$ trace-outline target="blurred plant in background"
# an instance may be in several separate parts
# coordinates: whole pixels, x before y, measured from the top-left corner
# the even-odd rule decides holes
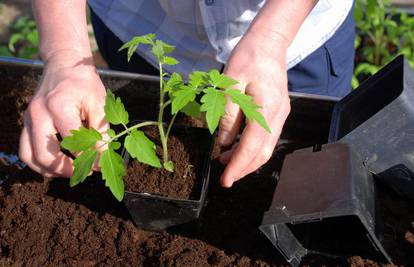
[[[376,72],[399,54],[403,54],[409,61],[411,66],[414,68],[414,18],[410,16],[405,12],[392,7],[390,0],[356,0],[354,12],[356,25],[356,35],[355,46],[356,50],[355,67],[354,75],[352,81],[352,87],[356,88],[360,82]]]
[[[35,21],[25,16],[18,18],[10,27],[11,33],[9,40],[8,46],[0,46],[0,56],[11,56],[30,59],[38,57],[38,33]]]

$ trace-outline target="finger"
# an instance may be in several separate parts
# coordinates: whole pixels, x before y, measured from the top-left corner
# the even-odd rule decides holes
[[[58,92],[54,95],[50,96],[47,102],[47,108],[50,113],[54,119],[54,123],[53,124],[61,136],[62,138],[71,134],[69,130],[75,130],[79,129],[82,125],[81,113],[80,112],[80,107],[75,104],[80,102],[75,99],[73,99],[66,95],[62,97]],[[57,92],[64,91],[62,90],[54,90]]]
[[[104,105],[105,101],[104,99],[100,99],[98,100],[94,100],[90,101],[85,109],[86,109],[86,116],[88,124],[88,126],[95,129],[100,132],[103,136],[105,141],[108,138],[107,133],[108,128],[109,130],[109,125],[106,121],[105,118]]]
[[[239,178],[236,178],[235,182],[236,181],[245,176],[255,171],[269,160],[273,154],[273,152],[278,141],[285,121],[288,113],[289,107],[285,106],[290,104],[287,102],[283,102],[279,113],[275,117],[271,123],[272,134],[265,136],[265,139],[263,140],[262,147],[256,155],[252,159],[252,160],[242,171]]]
[[[33,155],[33,149],[30,140],[29,134],[29,130],[25,127],[24,127],[20,136],[19,147],[19,156],[20,160],[24,162],[30,168],[34,171],[46,177],[51,177],[56,176],[56,174],[48,171],[45,169],[40,167]]]
[[[258,152],[262,145],[263,138],[265,134],[264,130],[255,122],[248,124],[243,132],[239,145],[233,152],[229,161],[221,178],[221,183],[223,187],[231,187],[234,182],[240,178],[243,169],[250,163],[252,159]]]
[[[283,101],[289,105],[289,100],[281,100],[285,97],[288,99],[286,92],[286,96],[280,95],[269,96],[266,100],[263,95],[256,96],[255,102],[262,106],[263,106],[262,112],[267,121],[270,125],[272,133],[268,133],[259,125],[255,122],[249,122],[242,135],[239,146],[235,149],[227,166],[221,178],[221,182],[224,187],[231,187],[233,183],[249,173],[261,166],[272,154],[274,146],[280,134],[283,123],[289,111],[287,107],[282,105]],[[263,145],[265,142],[269,142],[270,139],[272,141],[268,144]],[[272,98],[277,100],[272,103]]]
[[[236,138],[240,130],[242,119],[242,113],[238,105],[232,102],[229,96],[226,96],[227,102],[225,109],[225,114],[220,121],[218,137],[218,141],[221,145],[226,146],[230,145]],[[245,91],[245,83],[239,83],[235,89],[237,89],[243,92]]]
[[[235,142],[231,149],[222,153],[219,158],[220,163],[226,165],[230,160],[232,155],[239,144],[239,142]]]
[[[41,119],[36,119],[32,121],[31,134],[31,143],[33,147],[33,154],[40,167],[48,172],[56,173],[58,175],[56,176],[69,177],[72,175],[73,169],[72,160],[61,152],[60,144],[56,136],[57,131],[54,126],[53,122],[50,117],[43,116]]]

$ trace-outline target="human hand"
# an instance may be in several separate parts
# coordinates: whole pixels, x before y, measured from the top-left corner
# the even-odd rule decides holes
[[[234,50],[223,73],[239,81],[238,89],[252,96],[254,101],[263,108],[260,111],[265,118],[271,130],[270,134],[255,122],[248,122],[238,144],[234,145],[232,149],[223,153],[220,157],[220,161],[227,165],[221,179],[222,186],[231,187],[234,182],[254,171],[269,160],[278,141],[284,123],[290,111],[290,104],[287,87],[286,55],[287,47],[281,40],[279,47],[270,47],[257,36],[251,34],[242,39]],[[238,106],[228,101],[225,114],[220,123],[218,141],[223,145],[227,146],[233,143],[240,130],[242,114]]]
[[[64,137],[70,134],[70,130],[79,128],[85,123],[88,127],[93,127],[101,132],[105,132],[108,126],[104,119],[105,89],[96,71],[91,58],[85,58],[76,54],[64,52],[55,55],[47,61],[41,81],[25,113],[23,129],[20,138],[19,156],[22,161],[35,171],[45,176],[54,177],[71,177],[73,170],[72,159],[62,153],[56,134]]]

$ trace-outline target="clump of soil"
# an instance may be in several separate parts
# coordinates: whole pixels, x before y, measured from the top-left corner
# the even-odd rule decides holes
[[[169,159],[174,163],[174,172],[169,172],[162,168],[155,168],[131,159],[127,169],[126,175],[124,178],[126,190],[134,192],[142,192],[182,199],[194,199],[200,196],[204,163],[208,158],[209,145],[211,138],[208,134],[197,132],[191,132],[191,129],[178,128],[171,132],[168,142]],[[162,149],[157,130],[154,126],[145,130],[144,131],[148,138],[156,143],[158,157],[162,160]]]

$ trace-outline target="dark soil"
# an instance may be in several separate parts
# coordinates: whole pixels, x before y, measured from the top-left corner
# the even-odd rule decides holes
[[[182,199],[196,199],[200,197],[200,192],[202,184],[202,178],[204,165],[204,161],[208,160],[209,144],[210,137],[206,129],[207,134],[196,134],[200,132],[191,132],[191,129],[178,128],[172,131],[168,141],[169,158],[174,164],[174,172],[169,172],[162,168],[154,168],[146,164],[142,164],[135,160],[130,160],[127,170],[127,174],[124,178],[126,190],[134,192],[147,193]],[[158,134],[158,130],[154,127],[144,131],[148,138],[155,142],[159,158],[162,158],[162,149]]]
[[[271,174],[263,176],[253,175],[242,180],[229,189],[222,188],[219,184],[218,179],[223,167],[214,160],[212,167],[212,173],[207,205],[200,222],[181,226],[164,232],[152,232],[141,230],[135,227],[123,204],[116,201],[105,186],[97,173],[78,186],[70,188],[67,179],[44,179],[27,168],[20,170],[16,167],[6,165],[0,161],[0,176],[9,178],[0,186],[0,266],[288,266],[270,243],[258,230],[263,214],[268,208],[271,202],[278,172],[266,166],[262,169],[262,174]],[[22,110],[30,97],[26,92],[34,88],[37,76],[32,73],[13,73],[11,69],[6,73],[0,68],[1,109],[11,111],[0,116],[1,127],[7,126],[10,131],[0,131],[1,149],[10,153],[17,153]],[[413,204],[407,205],[391,194],[382,200],[389,204],[388,227],[399,244],[395,250],[399,253],[398,264],[413,266],[414,254],[409,232],[413,233],[414,229],[411,224],[414,220]],[[348,259],[331,259],[318,256],[308,256],[303,266],[386,266],[381,264],[355,256]],[[292,149],[284,145],[281,153],[286,153]],[[21,95],[21,104],[16,105],[16,95]],[[280,161],[284,158],[277,152],[275,156]],[[7,101],[2,99],[6,96],[10,97]],[[297,142],[293,142],[293,146],[299,146]],[[10,123],[2,124],[8,119]]]

